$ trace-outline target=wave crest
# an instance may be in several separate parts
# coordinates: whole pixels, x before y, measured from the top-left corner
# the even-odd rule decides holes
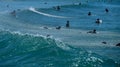
[[[70,67],[68,66],[75,67],[93,67],[98,67],[106,65],[112,66],[114,65],[115,67],[116,63],[112,60],[108,59],[93,53],[87,52],[84,50],[79,49],[81,48],[77,48],[70,46],[66,45],[59,41],[54,39],[42,37],[43,36],[35,36],[27,34],[22,34],[22,35],[19,33],[14,33],[2,31],[1,30],[0,35],[0,66],[5,66],[10,65],[17,66],[15,65],[22,66],[20,65],[29,66],[33,65],[38,66],[42,66],[40,67],[47,66],[58,66],[63,67],[61,66]],[[65,50],[66,49],[68,50]],[[107,64],[108,63],[110,64]]]
[[[61,18],[70,18],[70,17],[58,16],[45,13],[35,10],[35,8],[31,7],[30,6],[29,10],[36,13],[46,16],[50,17]]]

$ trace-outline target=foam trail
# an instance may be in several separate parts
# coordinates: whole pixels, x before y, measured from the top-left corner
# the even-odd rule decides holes
[[[45,13],[35,10],[35,8],[30,7],[29,10],[36,13],[46,16],[50,17],[63,18],[70,18],[70,17],[58,16]]]

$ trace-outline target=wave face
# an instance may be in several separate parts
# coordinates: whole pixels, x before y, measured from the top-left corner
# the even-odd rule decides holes
[[[119,3],[120,0],[93,0],[89,1],[83,0],[34,0],[0,0],[0,67],[120,67],[120,48],[115,46],[115,44],[120,42],[120,22],[120,11],[119,13],[120,8]],[[96,28],[97,34],[87,33],[87,32],[92,30]],[[98,25],[95,22],[97,18],[101,19],[102,23]],[[66,28],[65,26],[68,19],[70,22],[70,28]],[[59,5],[60,6],[60,10],[56,10],[55,7]],[[105,12],[105,8],[106,8],[110,9],[108,13]],[[91,11],[92,15],[88,16],[88,11]],[[56,29],[56,27],[58,27],[61,26],[61,29]]]
[[[4,66],[19,67],[25,66],[26,67],[33,67],[31,66],[38,67],[56,67],[96,67],[107,66],[109,65],[110,67],[117,66],[117,65],[114,61],[98,55],[94,53],[86,52],[86,51],[79,48],[75,48],[62,43],[63,42],[58,41],[54,39],[49,38],[45,38],[40,36],[27,35],[29,34],[22,35],[18,33],[12,33],[5,31],[1,31],[0,34],[0,66]]]

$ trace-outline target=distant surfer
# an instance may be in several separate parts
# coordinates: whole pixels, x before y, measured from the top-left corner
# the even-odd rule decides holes
[[[56,9],[57,10],[59,11],[60,10],[60,6],[57,6]]]
[[[73,5],[81,5],[81,3],[73,3]]]
[[[9,5],[7,5],[7,8],[9,8]]]
[[[95,23],[99,24],[102,23],[102,22],[103,21],[98,18]]]
[[[17,9],[17,11],[20,11],[20,9]]]
[[[61,26],[59,26],[57,27],[55,28],[59,30],[61,29]]]
[[[48,35],[47,33],[47,37],[50,37],[49,33]]]
[[[14,16],[16,16],[16,11],[14,10],[10,13]]]
[[[107,14],[109,12],[110,11],[106,8],[105,10]]]
[[[117,44],[115,45],[120,47],[120,43]]]
[[[101,43],[106,44],[108,43],[104,41]]]
[[[88,12],[88,16],[91,16],[91,12]]]
[[[69,20],[67,20],[66,27],[67,28],[71,27],[70,26]]]
[[[44,29],[48,29],[48,27],[43,27]]]
[[[61,9],[60,6],[57,6],[53,7],[54,9],[59,11]]]
[[[43,3],[46,4],[47,4],[47,2]]]
[[[93,31],[86,32],[89,33],[96,34],[97,33],[96,30],[95,28]]]

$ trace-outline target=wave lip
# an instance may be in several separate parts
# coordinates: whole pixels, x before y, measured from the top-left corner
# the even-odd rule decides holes
[[[30,6],[29,10],[36,13],[46,16],[50,17],[61,18],[72,18],[70,17],[61,16],[53,15],[45,13],[35,10],[35,8],[31,7]]]

